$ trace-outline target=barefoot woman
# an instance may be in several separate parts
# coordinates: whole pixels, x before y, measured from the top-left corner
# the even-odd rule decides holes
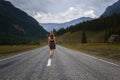
[[[50,58],[52,58],[54,54],[54,50],[56,47],[56,40],[53,32],[50,32],[50,36],[48,38],[48,42],[50,50]]]

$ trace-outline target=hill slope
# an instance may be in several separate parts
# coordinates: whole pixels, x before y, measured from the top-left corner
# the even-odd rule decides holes
[[[120,13],[120,0],[117,1],[117,2],[112,5],[107,7],[105,11],[101,16],[102,17],[111,16],[109,15],[118,14]]]
[[[71,40],[75,41],[79,41],[80,43],[81,39],[82,33],[83,32],[85,31],[87,36],[88,42],[106,42],[111,35],[116,34],[114,35],[119,35],[120,37],[120,14],[115,14],[117,15],[113,15],[108,17],[103,18],[95,19],[91,21],[86,22],[78,24],[74,26],[69,27],[69,28],[57,31],[56,35],[57,33],[57,35],[61,35],[59,39],[60,40],[67,41],[65,40],[69,41]]]
[[[25,43],[36,40],[40,39],[45,37],[47,33],[42,26],[40,26],[38,22],[35,19],[28,15],[24,12],[19,9],[14,7],[10,2],[2,0],[0,0],[0,37],[1,35],[0,40],[0,44],[12,44]]]

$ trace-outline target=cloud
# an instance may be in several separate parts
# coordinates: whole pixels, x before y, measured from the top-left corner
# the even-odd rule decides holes
[[[10,1],[16,6],[21,9],[25,11],[27,10],[37,12],[39,11],[47,13],[49,11],[49,7],[54,4],[52,0],[8,0]]]
[[[102,13],[103,15],[103,13],[106,9],[107,7],[111,5],[117,1],[119,0],[90,0],[85,4],[88,6],[92,8],[94,8],[92,9],[96,12],[94,13],[99,17]]]
[[[39,22],[44,23],[44,22],[47,23],[54,23],[52,22],[60,23],[69,21],[74,19],[79,18],[84,16],[85,17],[90,17],[95,18],[96,16],[94,13],[94,11],[89,9],[87,10],[81,8],[77,6],[75,7],[71,6],[73,7],[69,7],[68,10],[67,10],[64,12],[59,13],[56,15],[49,13],[45,13],[47,14],[39,12],[34,15],[33,17],[37,19]]]
[[[84,17],[91,17],[93,18],[98,17],[103,13],[107,6],[111,5],[112,4],[118,0],[7,0],[10,1],[17,7],[23,10],[36,19],[41,23],[54,22],[60,22],[58,23],[69,21],[77,18]]]
[[[106,6],[109,5],[113,4],[113,2],[119,1],[117,0],[90,0],[90,2],[88,2],[89,5],[97,7],[99,6],[106,5]]]

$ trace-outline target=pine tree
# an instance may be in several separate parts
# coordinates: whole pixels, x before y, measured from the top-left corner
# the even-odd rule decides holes
[[[83,30],[81,41],[83,43],[87,43],[87,39],[86,34]]]
[[[104,42],[107,42],[108,38],[108,34],[106,30],[104,38]]]

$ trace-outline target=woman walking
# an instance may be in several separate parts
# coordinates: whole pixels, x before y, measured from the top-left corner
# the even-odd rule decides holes
[[[52,58],[54,54],[54,49],[56,49],[56,39],[53,32],[50,32],[50,34],[48,38],[48,43],[50,50],[50,58]]]

